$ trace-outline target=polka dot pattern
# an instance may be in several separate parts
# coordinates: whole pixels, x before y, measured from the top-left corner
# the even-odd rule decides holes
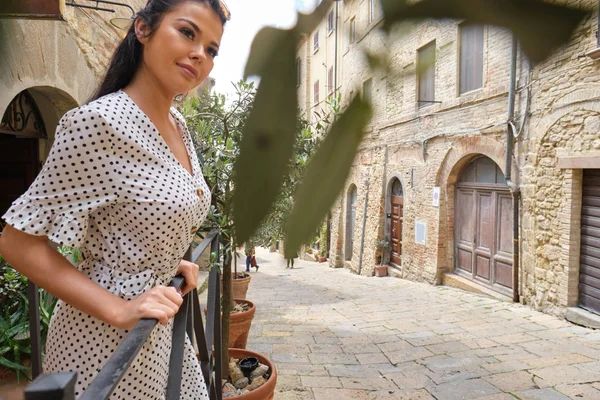
[[[3,217],[8,224],[29,234],[47,236],[56,243],[80,247],[84,259],[78,268],[92,280],[123,299],[131,300],[155,286],[168,284],[175,274],[180,261],[191,243],[196,230],[208,213],[210,202],[210,193],[201,172],[188,130],[182,117],[175,109],[171,109],[188,152],[193,170],[191,174],[179,163],[148,117],[123,91],[118,91],[69,112],[61,119],[53,146],[42,170],[26,193],[15,202]],[[44,372],[77,371],[76,397],[80,396],[128,333],[85,314],[59,300],[52,318],[48,334]],[[113,400],[129,399],[164,400],[168,373],[173,321],[167,326],[158,325],[111,396]],[[207,389],[192,346],[188,339],[185,350],[181,399],[208,399]]]

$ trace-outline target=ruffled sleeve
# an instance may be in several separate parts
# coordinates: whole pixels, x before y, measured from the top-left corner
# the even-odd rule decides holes
[[[85,106],[70,111],[62,118],[57,129],[55,140],[43,168],[25,194],[15,201],[3,217],[6,223],[24,232],[38,236],[46,236],[54,242],[62,245],[81,246],[87,234],[90,213],[117,201],[118,191],[113,177],[116,158],[114,150],[114,131],[108,122],[96,111]]]

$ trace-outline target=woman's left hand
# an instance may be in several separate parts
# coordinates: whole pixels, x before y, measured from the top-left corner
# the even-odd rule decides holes
[[[189,292],[197,287],[198,276],[199,266],[191,262],[185,260],[181,260],[176,275],[183,275],[185,279],[185,284],[182,288],[182,295],[185,295]]]

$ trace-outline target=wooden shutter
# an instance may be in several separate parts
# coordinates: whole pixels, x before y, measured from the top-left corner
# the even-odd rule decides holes
[[[418,94],[419,106],[423,106],[430,105],[435,99],[435,60],[436,44],[434,42],[419,50],[417,55],[418,83]]]
[[[328,93],[332,93],[334,90],[334,82],[333,67],[330,67],[328,73]]]
[[[470,91],[481,88],[483,84],[483,25],[462,25],[460,28],[460,73],[459,77],[461,94]]]
[[[318,37],[319,32],[317,30],[314,35],[314,43],[313,50],[315,51],[319,49],[319,35]]]
[[[319,102],[319,80],[317,80],[314,84],[314,101],[315,107]]]

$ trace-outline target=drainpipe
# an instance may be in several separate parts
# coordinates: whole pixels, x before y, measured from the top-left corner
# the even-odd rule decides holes
[[[510,63],[510,75],[508,105],[507,131],[506,138],[506,159],[505,176],[506,182],[511,191],[513,203],[513,298],[513,302],[519,302],[519,200],[520,190],[517,184],[514,183],[512,179],[513,138],[516,134],[516,129],[513,121],[514,117],[516,78],[516,72],[517,52],[518,44],[516,36],[512,34],[511,54]]]
[[[338,31],[339,9],[339,0],[335,0],[335,31],[334,36],[335,34],[334,57],[334,97],[337,101],[338,77]]]
[[[359,258],[358,275],[361,275],[363,256],[364,251],[365,233],[366,225],[369,194],[370,179],[367,176],[367,185],[366,189],[364,206],[363,213],[362,229],[361,242],[359,253]]]

